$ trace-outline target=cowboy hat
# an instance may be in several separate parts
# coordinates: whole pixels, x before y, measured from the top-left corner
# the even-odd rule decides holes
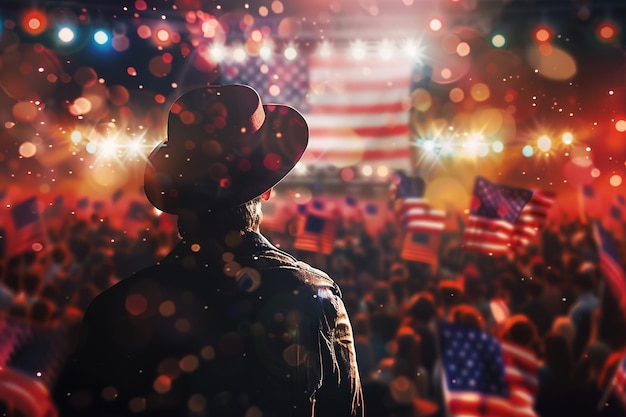
[[[160,210],[173,214],[179,214],[183,211],[209,211],[219,207],[236,207],[261,195],[274,186],[286,176],[300,159],[308,143],[308,127],[302,115],[292,107],[276,104],[263,105],[257,92],[250,86],[236,84],[203,87],[191,90],[179,97],[172,106],[169,113],[166,139],[155,148],[149,156],[144,175],[144,190],[149,201]]]

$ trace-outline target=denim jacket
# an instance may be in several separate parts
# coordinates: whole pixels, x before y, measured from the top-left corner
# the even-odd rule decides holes
[[[61,416],[177,416],[354,417],[363,415],[363,401],[351,326],[338,286],[328,275],[279,250],[259,233],[247,232],[221,242],[212,238],[182,241],[158,264],[137,272],[101,294],[92,302],[85,315],[76,350],[68,359],[54,391]]]

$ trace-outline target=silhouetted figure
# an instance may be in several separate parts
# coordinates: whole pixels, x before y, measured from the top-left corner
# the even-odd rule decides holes
[[[362,416],[362,397],[351,326],[337,285],[324,273],[275,248],[259,231],[262,198],[268,198],[272,188],[292,169],[306,148],[308,137],[307,123],[297,111],[284,105],[262,105],[257,93],[247,86],[231,85],[199,88],[182,95],[172,106],[168,121],[168,141],[156,148],[150,156],[145,175],[145,194],[158,209],[177,215],[182,239],[162,261],[128,277],[98,296],[86,311],[78,347],[67,363],[54,395],[64,416],[314,416]]]

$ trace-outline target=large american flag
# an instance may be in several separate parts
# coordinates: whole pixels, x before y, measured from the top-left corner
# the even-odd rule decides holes
[[[622,310],[626,315],[626,277],[623,266],[620,262],[619,254],[610,236],[596,220],[593,224],[593,232],[597,247],[599,261],[601,270],[604,274],[611,289]]]
[[[439,323],[439,334],[443,370],[444,398],[448,414],[452,417],[537,417],[533,409],[534,399],[538,389],[538,381],[537,377],[538,365],[535,355],[530,351],[507,342],[502,342],[482,330],[451,323]]]
[[[555,196],[553,192],[545,190],[534,190],[531,199],[523,208],[518,219],[515,224],[513,239],[515,246],[524,246],[529,244],[536,237],[538,233],[544,226],[550,210],[554,204]]]
[[[408,120],[410,101],[412,63],[401,55],[390,59],[370,59],[358,60],[347,56],[347,51],[338,52],[326,58],[315,53],[305,54],[291,61],[281,56],[275,56],[268,63],[259,57],[249,57],[243,62],[226,61],[222,66],[222,83],[245,83],[256,89],[264,103],[279,103],[293,106],[304,114],[310,129],[310,141],[302,160],[307,165],[332,165],[338,167],[370,165],[374,168],[384,166],[390,169],[406,169],[410,167],[409,129]]]
[[[463,236],[462,246],[465,250],[476,251],[492,255],[500,255],[505,254],[511,250],[513,233],[515,228],[515,224],[523,208],[533,195],[531,190],[492,183],[479,175],[475,180],[472,198],[470,204],[470,210]]]

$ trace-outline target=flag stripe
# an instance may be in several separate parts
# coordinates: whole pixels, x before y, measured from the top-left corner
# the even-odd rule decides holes
[[[515,230],[513,234],[513,243],[517,246],[523,246],[529,244],[537,235],[539,231],[545,224],[548,214],[554,203],[555,199],[554,193],[547,191],[535,190],[530,200],[524,207],[515,225]]]

